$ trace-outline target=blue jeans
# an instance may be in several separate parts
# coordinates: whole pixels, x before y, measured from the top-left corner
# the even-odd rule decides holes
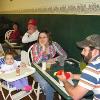
[[[34,80],[38,82],[42,90],[46,96],[46,100],[53,100],[54,94],[54,90],[46,80],[37,72],[33,74]]]

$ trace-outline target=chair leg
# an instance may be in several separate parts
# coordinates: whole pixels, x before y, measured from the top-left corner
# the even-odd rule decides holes
[[[11,96],[10,92],[9,92],[5,99],[6,100],[7,100],[10,95],[11,98]],[[12,98],[10,99],[12,100]]]
[[[33,90],[36,96],[37,91],[36,93],[37,88],[36,90],[35,87],[34,87],[36,82],[33,80],[32,87]]]
[[[29,95],[30,99],[32,100],[34,99],[30,96],[32,95]]]
[[[9,95],[11,99],[12,100],[14,100],[12,98],[11,91]]]
[[[37,99],[35,100],[39,100],[40,90],[40,86],[38,82],[37,94]]]
[[[1,86],[1,92],[4,100],[5,100],[5,96],[2,88]]]
[[[37,99],[35,100],[39,100],[39,97],[41,92],[41,88],[39,84],[40,83],[36,83],[38,84],[37,88],[34,87],[36,82],[36,81],[33,80],[32,86],[33,90],[36,95],[36,96]]]
[[[61,97],[58,93],[58,96],[59,100],[61,100]]]

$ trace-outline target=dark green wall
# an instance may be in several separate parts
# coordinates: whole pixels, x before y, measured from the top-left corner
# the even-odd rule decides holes
[[[29,17],[30,18],[34,18],[38,20],[38,29],[40,30],[45,28],[46,29],[47,29],[52,32],[52,34],[53,40],[58,42],[66,51],[70,57],[73,57],[79,60],[80,58],[80,51],[76,46],[76,41],[80,41],[80,40],[85,38],[87,36],[93,33],[95,33],[100,34],[100,16],[89,16],[73,15],[52,15],[48,14],[44,15],[40,14],[39,15],[35,14],[24,14],[22,15],[17,14],[13,15],[2,15],[0,16],[4,16],[6,17],[12,21],[17,21],[20,25],[22,32],[22,34],[24,34],[26,30],[26,25],[27,25],[26,23]]]

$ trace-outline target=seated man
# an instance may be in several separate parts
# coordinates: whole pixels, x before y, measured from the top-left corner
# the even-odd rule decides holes
[[[70,84],[66,79],[63,73],[63,75],[58,75],[58,77],[64,84],[64,86],[66,90],[69,94],[74,100],[79,100],[90,90],[92,90],[94,93],[94,99],[92,100],[100,100],[100,35],[98,34],[94,34],[89,36],[84,40],[79,42],[77,42],[77,44],[78,46],[83,49],[81,53],[83,55],[85,62],[86,60],[87,65],[86,67],[82,72],[81,76],[77,74],[76,76],[76,74],[72,74],[72,78],[75,79],[79,79],[79,82],[77,86],[75,86],[75,87]]]
[[[28,24],[27,28],[28,26],[28,31],[26,32],[22,38],[23,47],[21,53],[21,61],[22,61],[27,64],[28,64],[28,54],[27,53],[30,46],[37,41],[38,36],[39,32],[37,28],[37,21],[34,19],[29,19]]]

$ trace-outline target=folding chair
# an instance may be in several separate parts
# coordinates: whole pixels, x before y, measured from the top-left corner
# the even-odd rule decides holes
[[[5,39],[6,41],[7,37],[11,36],[9,35],[15,30],[8,30],[5,34]]]
[[[4,54],[4,51],[2,45],[0,43],[0,52],[1,50]]]
[[[42,93],[39,83],[38,84],[34,79],[33,82],[33,86],[32,84],[33,90],[37,98],[35,99],[38,100],[39,100],[39,95]],[[32,63],[31,63],[33,59],[32,53],[31,49],[32,51],[33,44],[28,50],[28,55],[29,65],[31,66]],[[35,84],[37,83],[37,87],[35,87]]]

